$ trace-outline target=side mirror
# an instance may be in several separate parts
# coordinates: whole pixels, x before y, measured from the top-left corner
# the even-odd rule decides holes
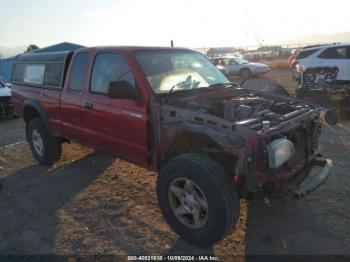
[[[137,88],[130,83],[130,82],[122,80],[118,81],[113,81],[109,83],[107,94],[109,98],[116,99],[131,99],[136,100],[139,98],[139,94]]]

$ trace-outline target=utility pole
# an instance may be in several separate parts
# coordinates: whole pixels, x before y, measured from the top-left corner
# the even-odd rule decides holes
[[[3,80],[4,76],[3,78],[4,71],[3,73],[2,60],[2,56],[0,52],[0,80]]]
[[[171,47],[174,47],[174,43],[172,39],[171,42]]]

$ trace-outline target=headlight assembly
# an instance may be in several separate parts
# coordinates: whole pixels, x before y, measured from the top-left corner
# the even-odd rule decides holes
[[[294,156],[295,152],[295,148],[293,143],[289,140],[285,138],[275,140],[267,146],[269,161],[270,168],[277,168],[287,162],[290,158]]]

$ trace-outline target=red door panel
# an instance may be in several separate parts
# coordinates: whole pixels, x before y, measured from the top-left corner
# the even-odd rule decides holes
[[[63,132],[65,136],[83,144],[87,144],[84,125],[83,120],[85,111],[82,107],[82,94],[80,93],[68,90],[62,91],[62,101],[61,105],[62,119]]]
[[[88,86],[85,91],[83,105],[86,106],[83,120],[86,134],[90,145],[98,149],[115,155],[119,157],[146,166],[148,153],[147,148],[147,100],[141,98],[136,101],[132,99],[112,99],[107,96],[108,82],[122,80],[131,82],[137,88],[136,80],[133,74],[134,70],[130,69],[130,66],[128,54],[116,52],[106,49],[106,51],[101,50],[96,54],[92,54],[94,63],[90,65],[88,76],[91,76]]]
[[[41,89],[41,93],[40,102],[48,116],[49,126],[54,130],[56,134],[61,134],[62,130],[62,123],[61,116],[59,108],[60,104],[60,94],[61,90],[59,89],[55,89],[39,88]]]
[[[118,99],[111,99],[103,95],[91,94],[87,94],[85,98],[84,102],[93,105],[93,109],[85,109],[86,111],[85,123],[87,136],[90,144],[105,152],[111,153],[119,157],[141,164],[145,164],[147,160],[147,137],[146,114],[146,110],[144,110],[143,106],[132,100]]]
[[[61,107],[63,127],[63,131],[66,137],[68,137],[80,143],[84,144],[88,144],[88,139],[84,125],[84,120],[86,113],[83,106],[83,97],[86,90],[87,74],[89,62],[89,58],[90,54],[86,51],[82,51],[75,54],[72,60],[67,77],[65,87],[62,92],[61,99]]]

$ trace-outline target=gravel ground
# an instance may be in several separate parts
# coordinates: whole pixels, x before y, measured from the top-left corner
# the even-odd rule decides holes
[[[324,185],[302,200],[275,197],[271,199],[272,207],[268,208],[257,201],[249,202],[241,201],[241,217],[236,229],[232,234],[219,243],[210,248],[200,248],[190,245],[177,237],[164,221],[157,206],[155,190],[156,174],[126,162],[94,152],[90,149],[76,144],[64,145],[63,156],[55,166],[49,169],[39,166],[34,160],[26,143],[17,145],[0,150],[0,182],[2,186],[0,193],[0,254],[62,254],[66,255],[117,254],[141,255],[190,254],[213,254],[221,257],[266,254],[278,255],[283,254],[320,255],[331,254],[350,255],[350,178],[349,174],[350,166],[349,156],[350,146],[350,121],[344,121],[334,127],[324,126],[320,145],[323,155],[334,160],[334,171]],[[1,143],[21,141],[24,137],[22,131],[7,141],[12,132],[11,127],[21,127],[19,120],[0,121]],[[289,74],[286,70],[280,72],[272,72],[267,77],[275,74],[279,76],[278,80],[283,83]]]
[[[23,120],[18,118],[19,119],[0,119],[0,148],[6,145],[7,145],[20,142],[25,141],[24,122]]]

